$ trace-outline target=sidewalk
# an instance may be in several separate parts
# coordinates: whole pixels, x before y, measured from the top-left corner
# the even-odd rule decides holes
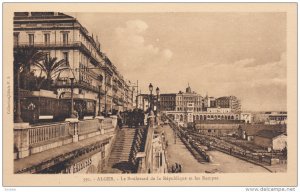
[[[164,125],[163,129],[165,130],[166,139],[168,142],[167,153],[167,157],[169,166],[171,166],[176,163],[178,163],[182,165],[182,172],[185,173],[205,172],[207,168],[204,164],[200,164],[192,155],[178,137],[176,139],[176,145],[175,143],[173,130],[171,129],[169,125]]]

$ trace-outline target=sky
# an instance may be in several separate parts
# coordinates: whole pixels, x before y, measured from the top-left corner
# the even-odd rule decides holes
[[[286,35],[286,13],[275,12],[263,13],[225,13],[220,12],[212,13],[202,13],[166,12],[164,13],[66,13],[76,18],[94,37],[98,36],[102,50],[111,60],[125,78],[133,82],[139,81],[139,85],[143,93],[147,93],[149,82],[155,87],[159,87],[162,93],[177,93],[185,90],[188,84],[191,86],[192,90],[204,96],[212,96],[216,97],[234,95],[241,100],[243,110],[263,111],[268,110],[286,110],[287,90]]]

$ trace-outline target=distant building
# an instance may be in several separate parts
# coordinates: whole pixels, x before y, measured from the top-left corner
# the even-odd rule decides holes
[[[163,111],[175,111],[176,109],[176,94],[161,94],[160,97],[160,110]]]
[[[214,97],[210,97],[206,96],[203,100],[203,109],[205,112],[207,108],[215,108],[216,106],[216,99]]]
[[[240,116],[240,119],[246,123],[252,123],[252,115],[253,114],[249,113],[242,112]]]
[[[253,113],[253,121],[254,123],[267,124],[287,124],[287,112],[285,111],[268,111],[266,112],[259,112]]]
[[[238,134],[238,130],[239,126],[242,122],[235,120],[210,120],[212,121],[207,120],[205,121],[200,121],[196,122],[195,127],[199,133],[206,135],[217,136],[224,136]]]
[[[260,130],[254,137],[254,144],[255,144],[264,148],[268,149],[269,151],[271,150],[280,151],[284,149],[287,145],[287,135],[286,133],[282,133],[272,130]]]
[[[257,133],[264,130],[269,130],[275,132],[282,133],[286,132],[287,128],[287,126],[283,124],[272,125],[262,124],[241,124],[239,128],[239,134],[238,134],[240,138],[250,141],[252,141]]]
[[[269,112],[265,114],[268,114],[268,117],[266,122],[264,123],[267,124],[287,124],[287,112]]]
[[[241,108],[240,101],[236,98],[238,97],[233,96],[230,96],[226,97],[221,97],[216,99],[216,107],[225,108],[229,108],[233,111],[231,112],[236,112],[236,113],[240,112]]]
[[[230,113],[232,111],[231,108],[219,108],[221,107],[215,108],[210,108],[212,107],[208,108],[207,107],[207,112],[210,113]]]
[[[186,92],[180,92],[176,94],[176,111],[187,111],[188,105],[189,103],[193,103],[194,108],[193,110],[194,112],[198,112],[202,111],[203,103],[203,97],[199,94],[195,93],[197,92],[192,92],[191,88],[189,85],[186,89]]]
[[[234,96],[216,98],[207,96],[204,98],[199,94],[193,91],[189,85],[188,86],[185,92],[179,91],[178,93],[160,94],[160,107],[161,111],[167,114],[171,118],[178,122],[182,122],[186,123],[191,122],[202,120],[240,120],[240,101]]]
[[[147,111],[150,106],[150,98],[148,94],[139,94],[137,97],[138,104],[138,108],[144,110],[142,111]]]

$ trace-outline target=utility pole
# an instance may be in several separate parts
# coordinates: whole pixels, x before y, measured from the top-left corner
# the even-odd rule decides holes
[[[137,81],[137,86],[136,84],[137,89],[136,92],[137,90],[136,97],[136,108],[138,108],[138,79]]]

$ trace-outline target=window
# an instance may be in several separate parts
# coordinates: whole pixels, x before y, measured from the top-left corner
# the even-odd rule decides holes
[[[51,34],[48,33],[44,34],[44,43],[45,45],[49,45],[50,43],[50,35]]]
[[[14,45],[19,45],[19,33],[14,33]]]
[[[65,61],[65,63],[68,67],[69,63],[69,56],[68,52],[63,52],[63,58]]]
[[[29,40],[29,45],[34,45],[34,34],[28,34]]]
[[[64,46],[66,44],[68,44],[68,33],[64,33],[62,34],[63,36],[63,42]]]

